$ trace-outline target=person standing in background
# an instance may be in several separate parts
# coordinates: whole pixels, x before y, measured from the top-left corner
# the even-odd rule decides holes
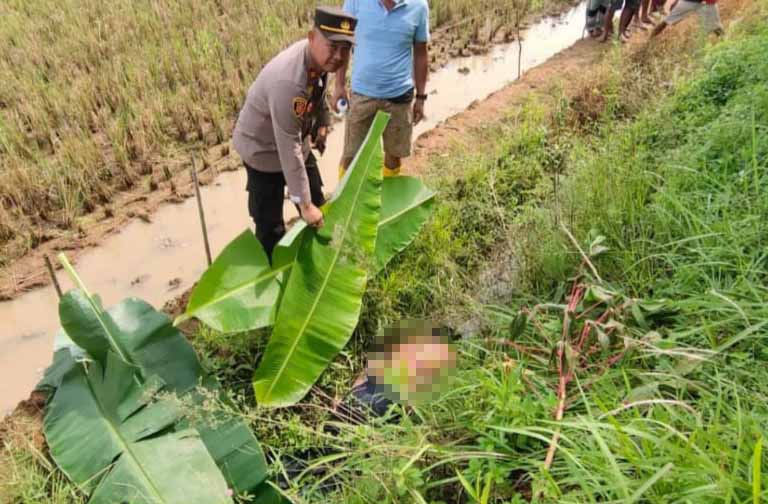
[[[621,10],[619,25],[619,39],[623,44],[629,40],[628,28],[633,17],[639,9],[640,0],[613,0],[605,17],[604,33],[601,41],[606,42],[611,39],[613,32],[613,19],[616,12]]]
[[[428,69],[429,8],[426,0],[345,0],[343,10],[358,20],[350,94],[346,87],[347,64],[343,64],[336,73],[335,86],[331,107],[335,110],[340,99],[347,99],[349,106],[345,128],[345,142],[340,171],[342,176],[363,143],[377,111],[384,111],[392,115],[383,136],[384,152],[384,176],[398,175],[404,158],[410,156],[413,127],[424,118]]]
[[[704,28],[708,33],[714,33],[719,36],[724,35],[724,29],[721,20],[717,0],[677,0],[673,4],[670,12],[666,18],[660,23],[656,27],[652,33],[652,37],[655,37],[665,30],[667,26],[676,24],[693,14],[698,13]]]

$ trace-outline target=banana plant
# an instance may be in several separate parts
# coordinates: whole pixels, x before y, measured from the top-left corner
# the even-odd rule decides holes
[[[54,460],[69,477],[91,495],[91,502],[120,502],[126,486],[139,492],[128,502],[231,502],[227,493],[255,492],[265,497],[255,502],[273,502],[274,493],[265,481],[267,473],[266,462],[259,444],[246,424],[236,415],[203,407],[205,397],[218,396],[225,401],[217,381],[204,373],[193,349],[169,319],[141,300],[127,299],[105,312],[97,296],[90,294],[63,255],[60,260],[78,287],[65,294],[60,301],[61,332],[57,336],[54,360],[41,385],[54,392],[45,418],[44,429]],[[191,478],[184,486],[175,484],[181,474]],[[193,493],[206,498],[200,501],[188,496]],[[171,394],[182,401],[169,400]]]
[[[298,222],[275,248],[271,267],[261,245],[248,229],[225,248],[194,289],[185,313],[176,322],[197,318],[215,329],[225,332],[240,332],[274,325],[272,335],[254,379],[255,394],[261,404],[269,406],[285,406],[300,400],[332,359],[348,341],[358,321],[362,297],[368,279],[382,270],[393,257],[408,246],[431,214],[435,194],[414,177],[381,178],[382,155],[380,141],[389,116],[381,112],[375,119],[364,144],[342,180],[334,198],[324,208],[325,226],[318,231]]]
[[[372,267],[381,209],[382,160],[381,150],[377,142],[387,124],[387,117],[380,116],[374,123],[354,163],[342,181],[342,189],[325,214],[325,225],[316,232],[304,232],[298,247],[296,259],[286,285],[273,332],[254,378],[254,387],[257,399],[262,405],[280,406],[293,404],[303,397],[331,360],[346,344],[357,323],[369,271]]]
[[[271,267],[262,246],[251,230],[245,230],[225,247],[194,288],[184,314],[175,319],[175,325],[194,318],[199,319],[211,328],[223,333],[245,332],[274,325],[281,289],[295,262],[299,244],[309,230],[303,221],[298,221],[275,248]],[[405,176],[383,178],[381,212],[378,227],[374,261],[370,273],[379,273],[399,253],[411,243],[430,215],[433,207],[435,193],[426,187],[418,178]]]
[[[271,266],[262,246],[251,230],[245,230],[225,247],[194,288],[184,314],[175,319],[175,325],[194,318],[199,319],[210,327],[224,333],[242,332],[268,327],[274,324],[282,288],[296,260],[298,247],[305,233],[311,232],[302,220],[291,228],[275,249]],[[382,197],[374,260],[368,273],[378,273],[413,240],[431,213],[435,196],[418,178],[405,176],[383,178],[381,189]],[[328,213],[334,199],[323,209]]]

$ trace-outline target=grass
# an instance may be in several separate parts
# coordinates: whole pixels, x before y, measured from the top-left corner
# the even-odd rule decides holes
[[[99,0],[53,2],[10,0],[0,6],[0,127],[0,265],[15,259],[55,233],[77,228],[81,217],[110,202],[117,192],[139,187],[151,187],[153,179],[181,170],[189,156],[181,154],[227,141],[245,92],[261,67],[281,49],[302,36],[310,25],[315,3],[307,0],[249,1],[242,0],[187,2],[176,0],[155,4],[132,0],[108,8]],[[492,1],[432,0],[432,23],[435,30],[496,6]],[[493,21],[502,24],[510,17],[509,6],[499,9]],[[461,33],[477,32],[477,22],[455,28]],[[532,2],[540,12],[551,3],[536,0]]]
[[[4,419],[0,429],[0,502],[19,504],[36,504],[42,502],[54,504],[79,504],[86,501],[81,494],[56,467],[46,450],[45,443],[40,427],[41,419],[36,407],[28,403],[24,410]]]
[[[426,178],[441,191],[436,210],[422,237],[369,286],[359,331],[304,404],[275,412],[254,405],[249,381],[265,340],[259,335],[224,336],[201,328],[193,342],[229,390],[269,454],[275,479],[296,502],[391,503],[520,503],[524,502],[759,503],[768,498],[763,440],[768,429],[768,242],[768,58],[768,3],[759,0],[715,47],[702,39],[668,36],[655,46],[628,55],[615,52],[603,68],[578,85],[579,92],[528,104],[521,113],[476,132],[477,149],[456,151],[433,166]],[[366,344],[382,325],[406,317],[430,317],[450,325],[458,339],[461,360],[450,392],[397,418],[356,425],[335,420],[330,413],[332,400],[343,397],[362,366]],[[36,477],[40,462],[26,460],[21,488],[49,488],[38,482],[55,476],[43,471]],[[12,460],[25,460],[23,449]],[[553,419],[562,406],[562,421]]]
[[[306,416],[301,407],[286,413],[290,427],[263,437],[274,453],[276,474],[284,474],[286,492],[299,502],[648,502],[760,502],[766,497],[763,438],[768,427],[767,374],[768,302],[765,223],[768,216],[768,105],[766,5],[764,1],[717,46],[693,42],[688,62],[672,58],[682,47],[669,45],[614,61],[596,78],[601,100],[595,102],[588,92],[562,101],[552,110],[531,103],[524,114],[481,134],[492,139],[482,153],[458,153],[432,171],[442,195],[435,216],[421,238],[369,290],[358,346],[388,320],[425,315],[447,321],[460,334],[461,364],[452,392],[396,422],[357,426],[336,422],[327,415]],[[340,359],[330,381],[350,379],[359,367],[359,355],[350,366]],[[245,406],[256,427],[271,414]],[[690,72],[670,81],[662,71],[675,66]],[[551,464],[545,462],[555,437],[560,439]],[[564,408],[563,421],[552,420],[561,398]],[[307,403],[328,407],[328,401],[314,396]],[[566,375],[562,395],[557,382]]]

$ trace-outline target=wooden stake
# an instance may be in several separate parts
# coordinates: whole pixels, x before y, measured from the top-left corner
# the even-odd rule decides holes
[[[58,298],[61,299],[63,294],[62,293],[61,287],[57,279],[53,265],[47,253],[44,258],[48,272],[57,294]]]
[[[192,179],[194,186],[200,220],[202,231],[206,255],[207,263],[209,267],[212,263],[212,259],[206,225],[204,213],[196,170],[195,165],[195,159],[193,155],[191,158],[191,168],[190,168]]]

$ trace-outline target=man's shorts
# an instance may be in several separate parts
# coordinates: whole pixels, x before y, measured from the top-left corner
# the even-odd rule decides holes
[[[710,4],[685,0],[680,0],[671,11],[664,21],[668,25],[673,25],[679,22],[698,11],[700,18],[705,30],[709,32],[723,29],[717,4]]]
[[[345,125],[345,143],[343,159],[353,159],[365,139],[376,114],[379,109],[392,115],[383,135],[384,152],[398,158],[404,158],[410,156],[411,152],[412,122],[412,102],[402,103],[393,103],[387,100],[368,97],[352,92],[350,99],[350,106]]]
[[[640,4],[640,0],[613,0],[610,8],[614,11],[620,10],[624,8],[629,9],[637,9]]]

